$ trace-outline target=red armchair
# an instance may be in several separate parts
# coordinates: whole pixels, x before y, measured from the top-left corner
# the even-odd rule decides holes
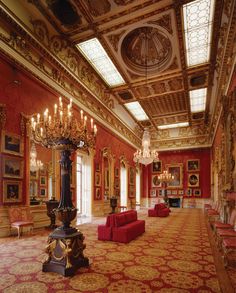
[[[163,203],[158,203],[160,204],[155,204],[154,209],[149,209],[148,212],[148,216],[151,217],[167,217],[169,215],[170,211],[170,209]]]

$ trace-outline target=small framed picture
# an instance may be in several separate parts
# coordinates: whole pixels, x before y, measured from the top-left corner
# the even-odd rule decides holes
[[[158,177],[158,175],[152,175],[152,187],[161,187],[161,182]]]
[[[156,197],[156,189],[151,189],[150,192],[150,197]]]
[[[95,186],[101,186],[101,176],[100,172],[95,172]]]
[[[47,192],[46,188],[40,188],[39,196],[42,197],[46,197],[47,196]]]
[[[190,160],[187,160],[187,171],[190,172],[199,171],[200,169],[200,160],[198,159],[194,159]]]
[[[46,186],[46,176],[40,176],[40,186]]]
[[[193,192],[194,196],[201,196],[201,189],[195,189]]]
[[[23,176],[24,162],[22,158],[18,158],[11,156],[13,157],[8,156],[4,156],[3,159],[3,177],[14,178],[23,178]]]
[[[199,174],[188,174],[188,186],[191,187],[198,187],[199,185]]]
[[[167,195],[171,195],[172,193],[172,191],[171,190],[167,190],[166,193]]]
[[[24,150],[24,146],[22,137],[18,135],[5,132],[6,131],[2,131],[2,152],[20,156],[23,156]]]
[[[188,196],[192,196],[192,189],[188,188],[190,189],[186,189],[186,195]]]
[[[22,182],[20,181],[7,180],[3,180],[3,203],[12,203],[21,202],[22,200]]]
[[[30,170],[30,179],[33,180],[37,180],[38,178],[38,171],[34,171]]]
[[[177,195],[177,190],[172,190],[171,194],[173,195]]]
[[[96,200],[100,200],[101,198],[101,191],[99,187],[95,189],[95,198]]]
[[[158,191],[158,195],[161,196],[165,195],[164,194],[164,190],[160,189]]]
[[[178,190],[178,194],[180,195],[184,195],[184,190]]]
[[[155,161],[157,162],[153,162],[152,165],[152,172],[155,173],[161,173],[162,171],[162,162],[160,161]]]
[[[45,173],[47,173],[45,168],[39,170],[40,172],[41,177],[42,176],[46,176],[47,174]]]

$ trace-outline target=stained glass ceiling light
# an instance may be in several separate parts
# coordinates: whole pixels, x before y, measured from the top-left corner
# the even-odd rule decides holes
[[[187,64],[189,67],[209,62],[210,52],[210,48],[212,36],[212,30],[213,12],[214,8],[215,0],[196,0],[187,4],[183,5],[184,29],[186,50],[187,60]]]
[[[94,38],[80,43],[75,46],[79,49],[79,50],[90,63],[107,84],[112,87],[124,84],[125,82],[113,63],[97,38]]]
[[[185,127],[189,126],[189,123],[187,122],[182,122],[180,123],[171,124],[165,125],[160,125],[159,124],[158,129],[163,129],[161,130],[165,129],[176,128],[181,127]]]
[[[124,104],[125,106],[138,121],[141,121],[148,120],[148,117],[143,109],[139,103],[140,102],[132,102]]]
[[[207,88],[203,88],[201,89],[193,90],[189,92],[190,96],[190,102],[191,112],[194,113],[205,111],[206,102]]]

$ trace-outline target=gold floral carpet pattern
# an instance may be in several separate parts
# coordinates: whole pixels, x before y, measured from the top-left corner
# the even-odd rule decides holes
[[[24,293],[40,293],[53,292],[62,293],[82,292],[137,293],[149,293],[153,292],[166,293],[179,293],[192,292],[203,293],[212,292],[216,293],[221,291],[218,280],[205,220],[202,211],[197,209],[173,209],[168,218],[147,218],[147,210],[138,211],[138,217],[146,220],[146,232],[142,235],[128,244],[101,241],[97,241],[97,223],[105,223],[105,218],[97,220],[95,224],[84,224],[79,227],[85,237],[86,248],[85,254],[90,260],[90,268],[81,268],[75,276],[67,278],[55,273],[42,273],[42,262],[45,257],[43,250],[46,245],[47,237],[47,232],[36,232],[37,236],[30,236],[24,235],[22,239],[16,239],[0,244],[0,292],[7,293],[19,292]]]

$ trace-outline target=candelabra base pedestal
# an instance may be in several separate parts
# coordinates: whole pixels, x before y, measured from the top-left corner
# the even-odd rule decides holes
[[[53,231],[49,236],[48,240],[48,244],[46,248],[46,252],[48,255],[47,260],[43,264],[42,272],[54,272],[62,275],[66,277],[69,276],[73,276],[80,267],[85,267],[89,266],[89,261],[87,257],[84,257],[83,252],[86,246],[83,242],[84,241],[84,237],[82,233],[73,228],[68,231],[60,227]]]

